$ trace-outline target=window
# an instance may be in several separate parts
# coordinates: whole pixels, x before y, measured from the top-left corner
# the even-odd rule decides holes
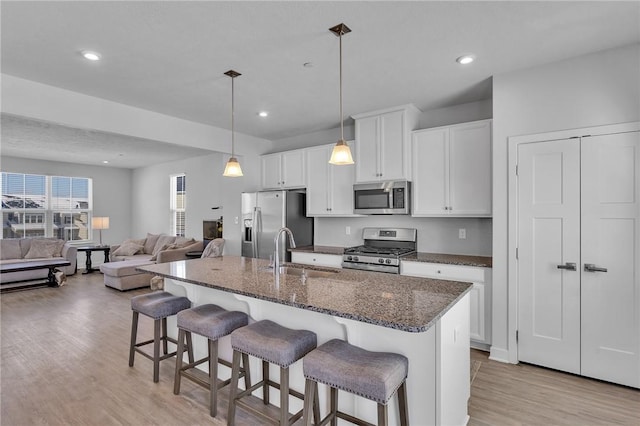
[[[46,237],[52,237],[67,240],[88,240],[91,234],[90,219],[92,212],[92,180],[88,178],[49,176],[1,172],[0,177],[2,192],[3,238]]]
[[[170,200],[171,206],[170,205],[171,213],[171,231],[173,235],[185,237],[186,209],[186,178],[185,174],[180,174],[171,176]]]

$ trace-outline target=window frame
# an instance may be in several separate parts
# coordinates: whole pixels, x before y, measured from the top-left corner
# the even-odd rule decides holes
[[[186,173],[179,173],[170,175],[170,231],[172,235],[186,237],[186,213],[187,201],[186,178]],[[183,216],[179,220],[179,215]],[[180,186],[182,189],[180,192]]]

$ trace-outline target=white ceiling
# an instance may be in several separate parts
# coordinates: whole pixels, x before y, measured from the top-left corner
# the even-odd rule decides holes
[[[640,41],[640,2],[586,1],[553,2],[479,1],[408,2],[242,1],[109,1],[101,2],[79,1],[1,1],[1,69],[3,73],[161,113],[226,129],[230,128],[230,78],[222,74],[231,68],[243,74],[235,80],[236,98],[235,131],[271,140],[337,127],[338,123],[338,40],[327,28],[344,21],[353,31],[343,37],[344,61],[344,116],[411,102],[423,111],[490,98],[493,75]],[[86,48],[102,53],[102,61],[90,64],[78,54]],[[465,53],[474,53],[478,58],[471,66],[461,67],[454,59]],[[7,137],[3,132],[3,155],[23,155],[4,145]],[[257,116],[259,110],[267,110],[271,114],[266,120]],[[14,138],[19,126],[13,119]]]

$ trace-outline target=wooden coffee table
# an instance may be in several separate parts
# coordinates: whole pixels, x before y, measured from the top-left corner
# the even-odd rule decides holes
[[[0,288],[0,292],[26,288],[47,286],[54,287],[58,286],[56,282],[54,272],[56,268],[68,266],[72,264],[67,260],[57,259],[48,259],[44,260],[29,262],[24,262],[8,263],[0,265],[0,275],[6,273],[42,269],[49,269],[48,277],[46,282],[31,283],[32,280],[26,281],[25,284],[20,285],[20,282],[14,282],[6,283],[2,282],[2,286]]]

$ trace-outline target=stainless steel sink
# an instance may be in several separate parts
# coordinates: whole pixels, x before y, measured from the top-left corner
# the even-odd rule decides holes
[[[295,266],[290,265],[286,266],[280,266],[279,271],[280,275],[286,275],[299,276],[309,278],[321,278],[334,277],[339,271],[327,269],[321,269],[323,270],[305,268],[300,266]],[[273,272],[273,267],[268,266],[263,268],[263,270]]]

